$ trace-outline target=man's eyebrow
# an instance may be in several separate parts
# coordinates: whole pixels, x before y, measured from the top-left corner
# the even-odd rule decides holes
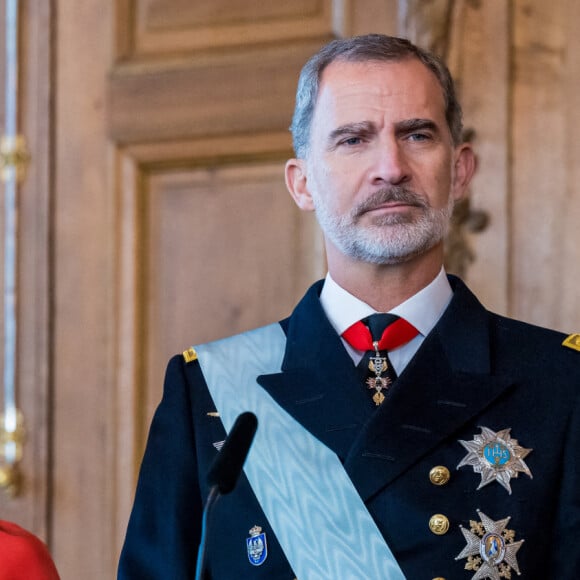
[[[375,125],[369,121],[363,121],[361,122],[349,123],[336,128],[330,132],[328,139],[329,143],[332,144],[342,137],[356,135],[367,135],[376,132]]]
[[[439,132],[440,130],[439,126],[433,120],[426,118],[414,118],[406,120],[396,123],[396,133],[408,133],[416,131],[427,130],[434,132]]]

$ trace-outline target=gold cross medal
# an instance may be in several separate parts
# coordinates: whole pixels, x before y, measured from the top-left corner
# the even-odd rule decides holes
[[[502,578],[510,579],[512,569],[519,575],[521,574],[517,560],[516,554],[525,540],[514,541],[516,532],[506,528],[511,517],[495,521],[479,510],[477,510],[481,522],[470,520],[470,530],[460,527],[466,541],[467,545],[455,559],[467,558],[464,568],[476,572],[470,580],[481,580],[485,579],[498,580]]]
[[[472,467],[475,473],[481,474],[481,481],[477,489],[478,490],[494,481],[499,483],[511,494],[510,480],[517,477],[521,471],[532,478],[531,472],[523,459],[533,450],[519,446],[517,439],[510,438],[511,427],[497,432],[485,427],[480,427],[482,434],[476,434],[473,440],[469,441],[458,440],[459,442],[468,452],[457,466],[458,470],[462,466],[468,465]]]
[[[376,406],[378,406],[385,400],[385,396],[382,392],[382,390],[387,389],[392,382],[390,378],[381,376],[388,368],[387,360],[385,357],[381,357],[377,351],[375,357],[370,357],[368,366],[370,371],[375,373],[375,377],[369,377],[366,382],[369,389],[375,389],[375,393],[372,398]]]

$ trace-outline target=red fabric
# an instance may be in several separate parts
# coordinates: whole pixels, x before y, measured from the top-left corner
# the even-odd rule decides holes
[[[0,580],[60,580],[58,573],[45,544],[37,537],[15,524],[7,521],[0,520]]]
[[[389,351],[397,348],[407,343],[414,338],[418,334],[418,330],[403,318],[399,318],[386,328],[379,342],[379,350],[385,350]],[[355,349],[362,351],[374,350],[372,338],[369,328],[360,320],[347,329],[342,335],[345,340]]]

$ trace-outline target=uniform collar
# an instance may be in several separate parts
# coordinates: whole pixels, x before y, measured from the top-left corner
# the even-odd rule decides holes
[[[417,293],[388,312],[404,318],[419,330],[422,336],[426,336],[433,328],[450,302],[453,294],[443,267],[433,281]],[[359,320],[377,312],[369,305],[351,294],[336,283],[328,272],[320,297],[320,302],[325,313],[336,332],[340,335],[350,326]]]

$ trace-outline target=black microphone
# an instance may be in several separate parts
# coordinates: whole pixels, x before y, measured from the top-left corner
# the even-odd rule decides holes
[[[207,481],[210,487],[216,487],[221,495],[229,494],[234,488],[240,475],[255,434],[258,422],[256,416],[250,412],[245,412],[238,416],[230,432],[227,437],[221,450],[213,461],[207,476]]]
[[[198,552],[195,580],[203,580],[204,576],[208,522],[211,509],[217,500],[223,495],[230,493],[235,487],[242,470],[258,425],[257,417],[252,412],[244,412],[238,416],[221,449],[211,464],[207,477],[207,481],[210,487],[210,491],[203,512],[201,537]]]

